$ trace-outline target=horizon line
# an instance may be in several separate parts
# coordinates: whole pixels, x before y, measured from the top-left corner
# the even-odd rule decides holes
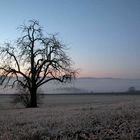
[[[140,78],[127,78],[113,77],[101,77],[87,76],[79,76],[75,78],[81,78],[85,79],[83,78],[87,79],[85,78],[90,79],[114,79],[127,80],[140,80]]]

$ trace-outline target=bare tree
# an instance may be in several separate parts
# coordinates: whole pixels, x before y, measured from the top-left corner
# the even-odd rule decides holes
[[[13,87],[18,84],[24,88],[29,90],[30,96],[30,107],[37,107],[37,91],[39,87],[48,82],[54,80],[56,80],[60,82],[65,82],[72,79],[74,77],[75,77],[76,72],[72,67],[71,59],[66,55],[66,50],[67,50],[66,46],[59,41],[56,37],[55,35],[49,35],[45,36],[43,32],[43,28],[40,25],[38,21],[34,20],[30,20],[28,25],[24,24],[19,28],[22,32],[22,33],[21,37],[16,40],[15,43],[6,43],[3,48],[2,46],[0,49],[0,60],[1,58],[0,67],[0,73],[2,77],[1,83],[6,85],[6,86],[10,85]]]

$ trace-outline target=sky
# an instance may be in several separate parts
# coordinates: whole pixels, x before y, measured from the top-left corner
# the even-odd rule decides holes
[[[48,33],[58,33],[59,38],[70,48],[68,52],[69,55],[74,62],[74,67],[79,69],[79,77],[106,77],[121,78],[125,78],[140,79],[140,13],[140,0],[0,0],[0,43],[7,41],[16,39],[20,35],[17,29],[19,26],[31,19],[39,20],[40,24],[44,27],[44,30]]]

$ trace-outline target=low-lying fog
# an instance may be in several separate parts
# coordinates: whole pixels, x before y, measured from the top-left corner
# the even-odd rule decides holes
[[[42,86],[40,90],[41,93],[75,93],[92,92],[124,92],[128,90],[128,88],[133,87],[137,90],[140,90],[140,79],[124,79],[106,78],[77,78],[77,79],[71,82],[72,83],[63,84],[56,82],[50,82],[45,85]],[[2,85],[1,88],[0,93],[16,93],[14,89],[2,89]]]

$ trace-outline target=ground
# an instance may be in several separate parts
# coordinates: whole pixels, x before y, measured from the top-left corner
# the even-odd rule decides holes
[[[40,108],[29,109],[25,109],[21,106],[18,105],[16,106],[11,103],[13,96],[1,96],[0,101],[0,140],[140,140],[140,96],[138,95],[133,96],[131,95],[115,96],[117,95],[49,95],[43,97],[42,104],[40,104]]]

